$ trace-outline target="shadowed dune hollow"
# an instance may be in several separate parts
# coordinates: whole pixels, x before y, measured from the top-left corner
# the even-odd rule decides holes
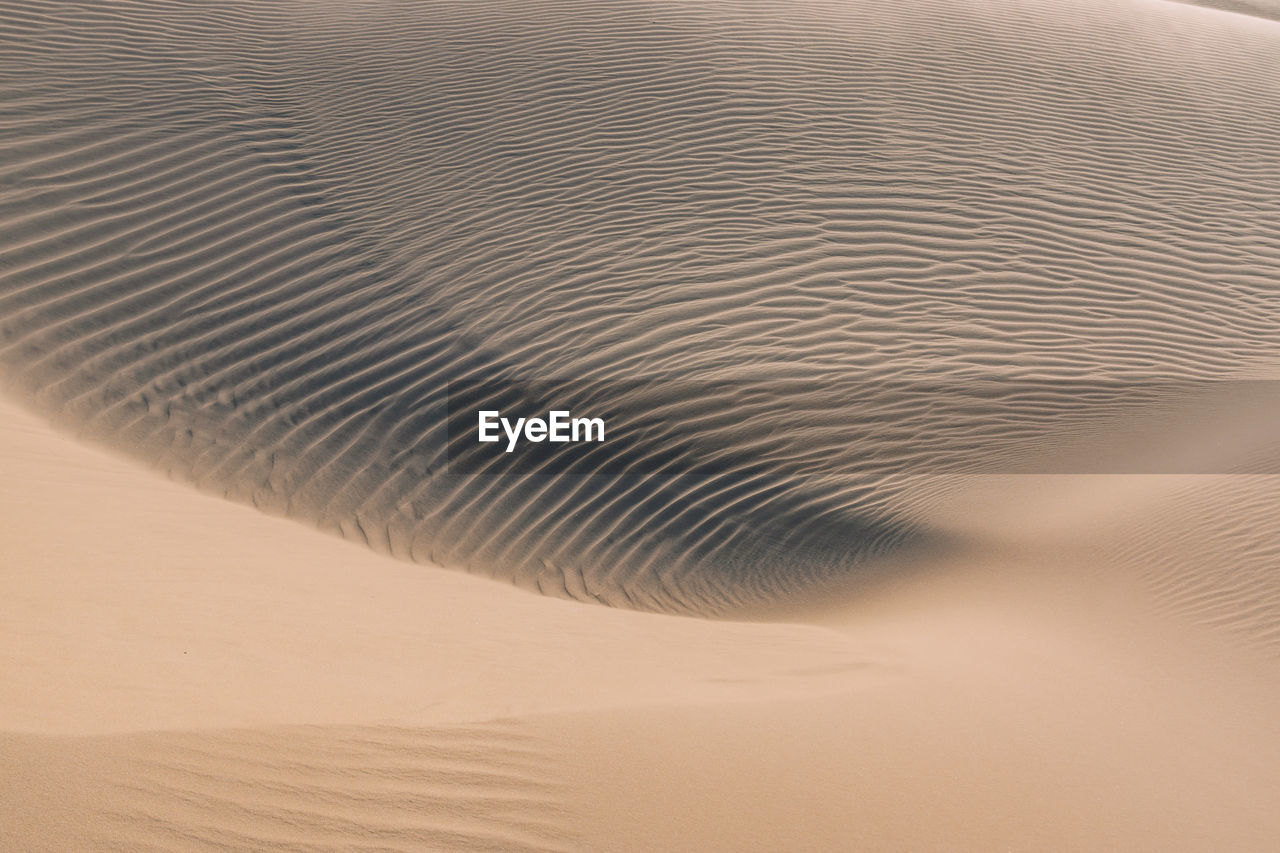
[[[442,3],[149,2],[0,3],[0,362],[11,390],[85,436],[124,449],[201,488],[313,523],[398,557],[465,568],[550,594],[645,609],[725,616],[868,575],[892,556],[954,547],[938,511],[957,460],[982,474],[1054,449],[1057,436],[1125,415],[1142,393],[1082,404],[1081,387],[1274,378],[1280,334],[1280,24],[1167,2]],[[595,451],[605,473],[574,478],[534,469],[504,474],[450,467],[443,433],[449,383],[479,381],[494,400],[517,399],[547,377],[566,383],[582,400],[654,413],[654,428]],[[958,404],[903,411],[873,390],[903,380],[959,389],[994,380],[1022,389],[995,411]]]

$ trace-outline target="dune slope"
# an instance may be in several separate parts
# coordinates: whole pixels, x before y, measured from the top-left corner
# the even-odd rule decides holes
[[[1053,382],[1270,376],[1276,360],[1280,255],[1278,33],[1245,17],[1164,2],[858,3],[443,3],[221,3],[3,3],[0,362],[14,391],[69,425],[221,495],[307,520],[398,557],[471,569],[549,594],[647,609],[722,615],[860,572],[885,556],[938,545],[922,492],[903,477],[957,456],[979,467],[1044,450],[1043,420],[1069,431],[1080,389]],[[445,465],[442,406],[447,382],[471,377],[501,400],[548,376],[572,383],[587,406],[621,396],[683,431],[676,447],[657,429],[627,445],[638,475],[589,478],[483,477]],[[854,388],[851,404],[814,399],[814,388],[908,377],[955,386],[980,376],[1031,382],[1037,398],[1008,414],[907,414]],[[719,464],[714,475],[689,482],[668,475],[695,458]],[[742,374],[779,380],[761,396],[732,391]],[[730,382],[726,396],[704,400],[702,379]],[[677,376],[656,390],[619,381]]]

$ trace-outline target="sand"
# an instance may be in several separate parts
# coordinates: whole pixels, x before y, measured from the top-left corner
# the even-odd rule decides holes
[[[1120,414],[1105,399],[1083,406],[1095,383],[1118,382],[1137,399],[1169,384],[1276,377],[1280,92],[1274,21],[1160,0],[990,3],[771,2],[443,3],[430,15],[414,3],[138,3],[6,4],[5,68],[10,70],[0,242],[6,264],[0,295],[0,362],[12,394],[68,425],[215,494],[302,519],[404,560],[458,567],[546,594],[629,608],[730,617],[875,568],[884,555],[931,549],[941,532],[910,477],[965,463],[987,474],[1052,451],[1058,439]],[[556,378],[573,386],[582,415],[614,403],[654,415],[610,461],[643,476],[577,480],[456,477],[441,430],[448,383],[478,379],[495,402]],[[906,409],[877,390],[884,382],[964,389],[981,380],[1015,384],[1004,409],[991,414],[923,395]],[[714,463],[719,475],[691,486],[668,475],[674,465]],[[773,381],[765,392],[707,396],[705,382]],[[845,390],[837,405],[816,392]]]
[[[297,524],[203,495],[59,434],[7,403],[3,406],[3,656],[0,660],[3,844],[7,849],[565,849],[569,850],[740,849],[1137,850],[1266,849],[1280,834],[1271,794],[1280,782],[1280,746],[1274,737],[1275,665],[1165,617],[1083,555],[1052,568],[1018,550],[933,567],[925,579],[886,585],[848,610],[825,613],[816,625],[712,622],[586,606],[543,598],[469,576],[396,563]]]
[[[1280,746],[1272,710],[1280,705],[1280,441],[1280,27],[1270,0],[1176,3],[1163,0],[544,2],[0,2],[0,848],[62,850],[1272,850],[1280,847]],[[540,415],[547,382],[583,415],[610,406],[610,436],[567,472],[534,455],[520,471],[450,433],[459,387],[471,406]]]
[[[5,849],[70,849],[58,833],[72,829],[89,833],[90,849],[151,843],[200,846],[241,821],[240,809],[259,809],[265,824],[242,827],[239,847],[307,840],[320,844],[370,843],[385,834],[405,849],[424,849],[449,830],[448,811],[504,794],[502,743],[526,738],[518,724],[488,724],[545,713],[684,702],[704,703],[817,695],[846,689],[845,678],[868,665],[846,639],[824,628],[704,622],[578,605],[539,597],[473,577],[396,563],[329,536],[191,490],[57,434],[7,402],[3,407],[3,632],[0,685],[5,756]],[[292,839],[270,835],[276,801],[256,794],[240,772],[278,748],[281,766],[260,769],[272,784],[292,791],[315,824]],[[176,762],[188,747],[197,752],[171,771],[189,783],[223,787],[230,800],[203,817],[183,811],[204,789],[184,793],[168,775],[148,786],[138,763]],[[367,798],[342,828],[328,828],[323,796],[300,779],[313,759],[334,787],[333,797]],[[506,846],[503,826],[481,822],[476,841],[459,828],[458,847]],[[383,773],[406,786],[384,803],[361,786]],[[510,784],[560,785],[552,770],[532,766]],[[553,840],[572,827],[535,812]],[[118,809],[149,817],[98,827]],[[405,767],[425,773],[422,791],[396,774]],[[224,756],[200,757],[208,739]],[[314,750],[314,758],[289,759],[294,749]],[[449,774],[455,763],[477,778]],[[342,743],[355,754],[332,756]],[[424,754],[405,756],[416,742]]]

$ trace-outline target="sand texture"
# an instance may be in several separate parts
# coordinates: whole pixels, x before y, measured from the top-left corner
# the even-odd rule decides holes
[[[1280,8],[1273,0],[551,1],[0,0],[0,834],[0,849],[1135,850],[1280,850],[1280,431]],[[627,414],[626,428],[564,469],[536,456],[518,470],[456,438],[450,413],[464,400],[510,410],[558,394]]]
[[[973,440],[962,416],[915,425],[875,409],[839,411],[871,424],[856,443],[809,423],[804,406],[812,386],[918,377],[943,384],[995,377],[1030,382],[1050,394],[1055,382],[1268,376],[1277,354],[1280,193],[1280,87],[1275,26],[1254,18],[1168,3],[868,4],[503,4],[203,3],[18,4],[4,15],[6,92],[0,356],[15,391],[67,423],[216,493],[313,522],[399,557],[466,568],[548,593],[648,609],[721,614],[770,599],[931,537],[909,486],[883,481],[902,471],[918,473],[951,448],[1006,455],[1001,421],[982,420]],[[725,457],[721,475],[687,487],[664,475],[546,485],[453,474],[438,431],[445,382],[473,376],[513,393],[533,376],[601,383],[673,374],[691,382],[745,375],[782,381],[760,412],[743,401],[718,407],[690,453]],[[641,459],[671,450],[660,434],[631,449]],[[1063,398],[1018,415],[1023,420],[1076,403],[1071,385]],[[675,412],[703,395],[673,388]]]

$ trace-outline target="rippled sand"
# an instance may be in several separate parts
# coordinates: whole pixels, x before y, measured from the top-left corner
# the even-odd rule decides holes
[[[1267,712],[1279,697],[1280,361],[1280,24],[1268,0],[1051,2],[180,2],[0,3],[0,375],[17,408],[5,406],[2,716],[7,846],[264,849],[1272,849],[1279,845],[1280,742]],[[484,475],[450,457],[444,414],[450,386],[477,381],[489,400],[524,399],[545,379],[567,383],[582,400],[650,413],[643,429],[598,451],[601,476]]]

